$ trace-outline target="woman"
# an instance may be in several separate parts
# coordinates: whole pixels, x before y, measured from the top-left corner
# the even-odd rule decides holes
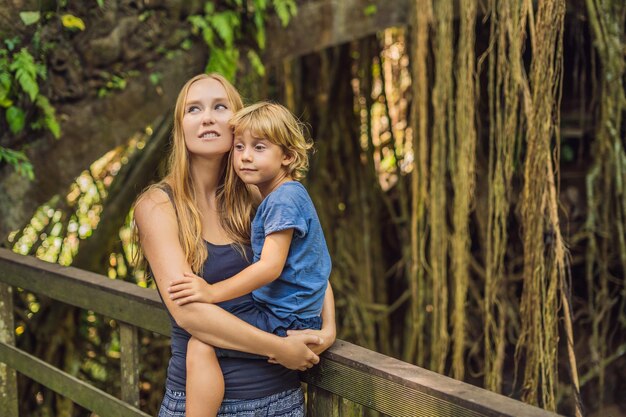
[[[165,179],[142,194],[135,205],[135,219],[142,250],[148,261],[163,300],[172,318],[172,355],[168,369],[165,398],[161,407],[160,417],[185,415],[185,356],[189,335],[208,345],[267,356],[272,363],[257,359],[225,358],[220,360],[225,382],[225,398],[218,415],[225,416],[273,410],[268,416],[303,416],[303,397],[295,369],[304,370],[319,362],[318,354],[335,341],[333,291],[327,291],[322,317],[325,324],[320,332],[309,331],[283,338],[267,333],[247,324],[215,305],[201,303],[177,304],[168,297],[167,290],[171,282],[187,273],[195,272],[211,283],[224,279],[246,267],[250,258],[246,254],[249,237],[252,197],[247,189],[224,190],[224,181],[228,156],[234,138],[228,122],[233,113],[243,107],[240,95],[226,79],[216,74],[202,74],[191,79],[183,86],[176,102],[172,149],[168,174]],[[242,310],[249,308],[252,299],[248,295],[229,302],[240,304]]]

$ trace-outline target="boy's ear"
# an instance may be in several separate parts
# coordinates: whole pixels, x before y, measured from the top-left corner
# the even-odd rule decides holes
[[[295,160],[295,156],[292,152],[288,151],[284,151],[283,153],[282,162],[281,162],[283,166],[287,166],[293,162]]]

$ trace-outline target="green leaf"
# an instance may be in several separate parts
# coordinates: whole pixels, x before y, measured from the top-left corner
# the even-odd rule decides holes
[[[258,10],[258,12],[262,12],[266,10],[267,8],[267,0],[254,0],[253,3],[255,10],[255,14]]]
[[[6,72],[0,72],[0,86],[8,90],[10,90],[11,82],[11,77],[10,73]]]
[[[40,63],[36,63],[35,65],[36,69],[36,73],[41,79],[46,80],[47,76],[47,68],[45,65]]]
[[[16,79],[20,85],[23,91],[27,93],[31,101],[34,101],[37,96],[39,92],[39,88],[37,83],[35,79],[26,71],[22,69],[18,69],[16,72]]]
[[[12,106],[7,109],[5,116],[8,123],[10,129],[13,134],[18,134],[24,129],[26,116],[23,110],[16,106]]]
[[[280,20],[283,27],[287,26],[292,16],[295,16],[297,12],[297,6],[294,0],[273,0],[274,8]]]
[[[192,31],[194,34],[198,34],[200,30],[203,30],[208,27],[208,23],[206,21],[203,16],[197,15],[193,15],[188,17],[188,21],[192,24]]]
[[[210,47],[210,48],[214,47],[214,33],[213,29],[209,26],[207,26],[202,32],[203,39],[206,45]]]
[[[265,75],[265,67],[261,59],[257,53],[257,52],[252,49],[248,51],[247,56],[252,66],[258,75],[263,76]]]
[[[62,23],[64,27],[69,29],[71,30],[75,30],[77,29],[82,31],[85,30],[85,25],[83,20],[79,17],[75,16],[71,14],[65,14],[61,16]]]
[[[221,74],[231,81],[234,80],[237,68],[237,63],[239,55],[237,49],[226,50],[217,48],[212,51],[206,68],[206,72],[216,72]]]
[[[21,51],[14,56],[14,60],[10,67],[11,71],[15,71],[15,79],[17,80],[23,91],[27,93],[33,102],[39,93],[39,87],[36,80],[37,71],[37,67],[32,56],[24,47]]]
[[[0,72],[0,106],[5,107],[11,107],[12,101],[8,98],[11,91],[11,78],[9,73],[4,72]]]
[[[31,180],[35,179],[32,165],[24,153],[20,151],[16,151],[11,149],[5,148],[0,146],[0,161],[4,160],[10,165],[21,175]]]
[[[50,103],[48,99],[44,96],[41,95],[37,97],[36,105],[43,111],[44,117],[44,124],[57,140],[60,136],[60,126],[56,118],[56,112],[54,107]]]
[[[41,16],[39,11],[24,11],[19,13],[19,15],[24,24],[27,26],[37,23],[40,19]]]
[[[53,118],[45,117],[44,121],[46,126],[50,132],[51,132],[55,139],[59,139],[61,133],[60,126],[56,118]]]
[[[98,3],[99,8],[103,8],[104,6],[104,0],[97,0],[97,5]]]
[[[16,37],[4,39],[4,43],[7,45],[7,49],[10,51],[13,51],[18,44],[19,44],[21,40],[19,36],[14,36]]]
[[[193,43],[191,39],[187,38],[183,40],[180,45],[180,48],[187,51],[192,49],[191,48],[193,47]]]
[[[236,14],[231,11],[226,11],[217,14],[213,16],[211,16],[210,21],[212,26],[218,34],[223,41],[227,48],[231,48],[234,43],[234,31],[238,26],[239,20]]]
[[[162,78],[162,74],[159,72],[154,72],[150,74],[149,77],[151,83],[156,86],[157,85],[161,82]]]
[[[264,18],[264,14],[259,11],[255,11],[254,16],[254,20],[256,28],[256,39],[258,47],[262,50],[265,49],[266,41],[265,31]]]
[[[377,12],[377,7],[375,4],[371,4],[364,8],[363,12],[366,17],[369,17],[375,15]]]

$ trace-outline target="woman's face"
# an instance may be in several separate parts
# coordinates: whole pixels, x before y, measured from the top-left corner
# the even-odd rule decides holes
[[[228,122],[233,114],[225,89],[219,81],[211,78],[197,80],[190,86],[185,103],[182,124],[186,147],[191,157],[197,156],[201,157],[222,156],[230,150],[233,142],[233,134]]]

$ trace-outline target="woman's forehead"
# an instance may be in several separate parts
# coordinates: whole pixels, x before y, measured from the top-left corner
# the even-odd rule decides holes
[[[218,81],[214,79],[209,78],[195,81],[189,88],[187,95],[186,102],[191,102],[209,100],[217,100],[221,99],[226,100],[228,99],[224,86]]]

